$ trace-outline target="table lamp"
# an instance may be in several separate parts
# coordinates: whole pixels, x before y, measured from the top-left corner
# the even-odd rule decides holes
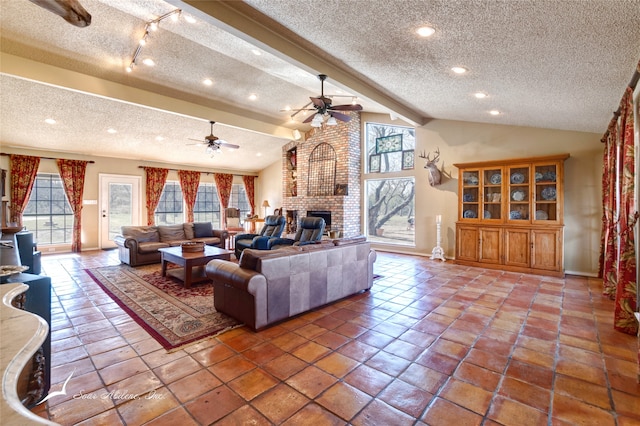
[[[268,200],[264,200],[262,204],[262,208],[263,207],[265,211],[264,216],[266,219],[267,212],[267,208],[270,207]]]

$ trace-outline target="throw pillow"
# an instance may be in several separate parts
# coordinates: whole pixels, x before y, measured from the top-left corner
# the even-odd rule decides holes
[[[200,223],[194,223],[194,237],[196,238],[213,237],[213,232],[212,223],[208,222],[204,222]]]

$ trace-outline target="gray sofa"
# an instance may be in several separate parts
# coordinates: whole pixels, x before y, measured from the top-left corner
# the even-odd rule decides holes
[[[207,222],[197,223],[188,222],[183,224],[173,225],[145,226],[121,226],[121,235],[116,236],[114,240],[118,248],[120,262],[135,266],[161,262],[161,254],[157,249],[165,247],[177,246],[188,241],[202,241],[209,245],[225,248],[225,242],[228,237],[228,231],[213,229],[211,223]]]
[[[287,247],[269,251],[245,249],[238,264],[222,260],[211,260],[206,267],[206,274],[213,280],[215,297],[214,302],[216,310],[223,312],[235,318],[254,330],[260,329],[274,323],[323,305],[369,289],[373,281],[373,265],[377,255],[364,236],[352,238],[323,241],[317,244]]]

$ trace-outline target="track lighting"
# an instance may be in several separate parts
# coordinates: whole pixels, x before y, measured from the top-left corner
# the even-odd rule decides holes
[[[139,55],[140,55],[142,47],[146,45],[151,30],[152,31],[156,31],[161,21],[170,17],[173,21],[177,21],[181,15],[182,11],[181,9],[176,9],[146,23],[144,32],[143,36],[139,39],[138,45],[132,56],[132,60],[126,68],[126,71],[129,73],[133,71],[135,65]]]

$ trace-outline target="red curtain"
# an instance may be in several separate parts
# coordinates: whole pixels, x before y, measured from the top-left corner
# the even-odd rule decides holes
[[[635,335],[639,329],[634,314],[636,310],[637,298],[636,259],[634,243],[634,228],[637,218],[634,189],[635,171],[634,138],[633,90],[628,87],[620,105],[620,120],[619,145],[621,153],[619,167],[620,208],[619,217],[619,255],[617,259],[618,274],[615,298],[614,323],[614,329]]]
[[[226,225],[226,209],[228,206],[232,187],[233,179],[233,174],[228,174],[214,173],[214,179],[216,186],[218,196],[221,207],[221,223]]]
[[[617,148],[617,122],[615,120],[610,124],[608,133],[604,140],[605,144],[603,159],[602,194],[603,198],[603,210],[599,276],[603,278],[603,294],[608,296],[613,299],[615,297],[617,273],[616,272],[616,260],[617,256],[616,243],[616,217],[617,203],[616,180]]]
[[[184,170],[179,170],[178,173],[182,192],[187,208],[187,222],[194,222],[194,207],[200,180],[200,172]]]
[[[249,176],[245,175],[242,177],[243,181],[245,190],[251,209],[251,216],[253,216],[255,211],[255,176]]]
[[[22,215],[26,207],[34,184],[38,169],[40,158],[38,157],[17,155],[10,154],[10,182],[11,180],[10,189],[10,222],[16,222],[18,226],[22,226]]]
[[[155,224],[155,209],[157,208],[166,180],[168,173],[168,169],[161,168],[145,167],[146,177],[146,198],[147,218],[147,222],[150,226]]]
[[[71,248],[72,252],[81,252],[81,234],[82,224],[81,219],[85,172],[88,162],[79,160],[73,160],[57,159],[56,161],[67,197],[74,215],[74,219]]]

